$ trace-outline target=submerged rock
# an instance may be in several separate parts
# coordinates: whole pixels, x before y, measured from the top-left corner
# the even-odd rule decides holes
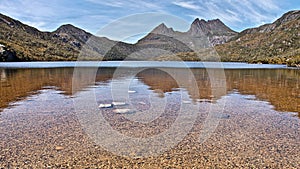
[[[184,104],[189,104],[193,102],[186,100],[185,100],[181,102]]]
[[[114,106],[111,104],[101,104],[97,107],[102,108],[110,108]]]
[[[117,114],[128,114],[135,113],[135,111],[130,109],[114,109],[113,112]]]
[[[205,102],[212,103],[213,101],[214,100],[206,99],[197,99],[198,102]]]
[[[112,102],[112,105],[115,106],[121,106],[128,105],[124,102]]]
[[[146,104],[145,102],[139,102],[139,104],[143,105],[147,105]]]
[[[128,93],[136,93],[136,91],[130,90],[129,89]]]
[[[61,146],[57,146],[56,145],[55,150],[60,151],[64,149],[65,148]]]
[[[217,117],[221,119],[229,119],[230,117],[230,115],[228,114],[220,113],[215,115],[217,116]]]

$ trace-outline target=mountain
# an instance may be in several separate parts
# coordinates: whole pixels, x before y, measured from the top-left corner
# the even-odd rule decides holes
[[[60,26],[58,29],[52,32],[42,32],[37,29],[22,23],[0,13],[0,61],[40,61],[77,60],[80,53],[85,53],[80,55],[85,60],[94,60],[103,58],[105,54],[116,42],[103,37],[98,37],[81,29],[69,24]],[[88,46],[84,46],[85,42],[89,44]]]
[[[186,32],[181,32],[175,31],[171,28],[169,28],[164,24],[163,23],[158,26],[151,31],[147,36],[140,40],[137,44],[149,43],[152,41],[156,43],[157,44],[159,44],[159,36],[167,36],[171,38],[180,40],[186,44],[190,43],[191,39],[195,40],[199,38],[199,41],[203,41],[203,39],[207,40],[209,44],[214,46],[218,44],[222,44],[226,42],[231,38],[238,34],[236,33],[238,32],[233,31],[218,19],[214,20],[210,20],[206,21],[202,19],[200,21],[197,17],[193,22],[190,27],[190,29]],[[164,43],[166,38],[162,38],[162,43]]]
[[[273,31],[281,25],[285,24],[291,21],[295,21],[295,20],[299,19],[300,15],[300,10],[295,10],[297,11],[291,11],[286,13],[281,17],[274,22],[270,24],[266,24],[258,27],[257,28],[253,28],[247,29],[241,32],[240,35],[251,34],[256,33],[260,33],[258,32],[264,33]]]
[[[188,34],[193,37],[206,36],[209,38],[210,43],[214,46],[218,44],[222,44],[228,41],[228,40],[238,34],[236,33],[238,32],[233,31],[222,22],[219,19],[211,20],[206,21],[202,19],[200,21],[198,18],[194,20],[190,28],[187,33]]]
[[[57,39],[64,43],[68,43],[75,47],[76,48],[80,49],[81,46],[87,42],[89,38],[93,36],[92,34],[85,31],[70,24],[66,24],[61,26],[53,32],[50,33],[52,38],[57,40]]]
[[[193,61],[206,60],[204,55],[205,55],[213,50],[212,47],[217,44],[221,44],[224,43],[237,34],[218,19],[214,20],[204,21],[206,20],[199,20],[197,17],[191,25],[190,28],[187,32],[183,32],[175,31],[171,28],[169,28],[163,23],[154,28],[151,32],[141,39],[135,44],[139,50],[154,49],[148,52],[152,56],[146,57],[144,55],[140,55],[140,57],[144,56],[144,58],[152,60],[186,60]],[[202,54],[201,58],[199,58],[200,51],[202,51],[205,49],[209,49]],[[197,51],[197,54],[193,53]]]
[[[189,29],[185,32],[180,32],[168,27],[163,23],[156,27],[144,37],[134,44],[130,44],[111,40],[105,37],[98,37],[70,24],[63,25],[52,32],[43,32],[33,27],[29,26],[7,16],[0,14],[0,61],[32,61],[85,60],[122,60],[126,59],[133,60],[180,60],[191,61],[218,60],[218,55],[220,55],[222,61],[239,61],[255,63],[286,63],[292,66],[300,65],[300,11],[297,10],[288,12],[272,23],[263,25],[255,28],[250,28],[240,32],[233,31],[218,19],[206,21],[198,18],[193,21]]]
[[[241,32],[235,37],[228,42],[224,44],[216,46],[216,49],[222,58],[223,61],[244,61],[256,63],[287,63],[293,66],[300,63],[300,10],[296,10],[288,12],[271,24],[267,24],[254,28],[247,29]]]
[[[78,53],[78,49],[70,44],[64,42],[55,37],[52,37],[50,32],[42,32],[37,29],[22,23],[7,16],[0,14],[0,43],[3,47],[2,46],[2,51],[0,56],[0,60],[5,61],[16,61],[47,60],[68,60],[73,57],[74,54]]]
[[[163,23],[161,23],[161,24],[154,28],[150,33],[155,34],[170,35],[172,35],[176,32],[172,29],[174,28],[169,28]]]
[[[103,60],[122,60],[126,58],[128,60],[176,60],[180,59],[194,61],[200,61],[199,57],[193,54],[194,51],[202,50],[212,46],[211,45],[219,44],[224,43],[238,33],[233,31],[222,23],[220,20],[207,21],[196,19],[191,26],[190,30],[186,32],[181,32],[175,31],[171,28],[168,27],[163,23],[154,28],[153,30],[135,44],[126,44],[122,42],[117,43],[110,51],[108,51]],[[185,56],[177,56],[177,54],[182,54]]]
[[[191,52],[193,51],[185,42],[182,38],[185,36],[180,33],[181,32],[176,32],[171,28],[169,28],[163,23],[156,27],[148,34],[137,42],[135,45],[139,50],[146,51],[143,53],[148,53],[151,55],[146,58],[151,60],[159,56],[164,55],[169,55],[174,53],[185,52]],[[148,50],[151,49],[151,51]]]
[[[1,25],[4,24],[11,28],[18,29],[22,30],[27,33],[35,36],[40,36],[42,33],[37,29],[30,26],[24,24],[19,21],[13,19],[0,13],[0,21]]]

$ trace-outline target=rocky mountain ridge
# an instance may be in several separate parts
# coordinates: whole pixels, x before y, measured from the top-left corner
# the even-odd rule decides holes
[[[243,31],[226,43],[215,47],[221,57],[223,61],[244,61],[254,63],[276,63],[283,64],[287,63],[288,65],[295,66],[300,64],[300,10],[294,10],[286,13],[281,17],[272,23],[263,25],[256,28],[247,29]]]
[[[0,14],[0,44],[5,46],[5,52],[0,53],[0,61],[57,61],[62,60],[66,61],[71,60],[77,60],[80,53],[83,49],[84,44],[89,40],[91,45],[84,48],[86,54],[90,54],[90,56],[84,58],[87,60],[94,60],[98,59],[103,56],[108,49],[116,43],[116,42],[108,39],[104,37],[98,37],[91,34],[81,29],[70,24],[62,25],[56,30],[52,32],[43,32],[33,27],[29,26],[7,16]],[[9,52],[9,55],[5,54]]]
[[[174,31],[173,28],[169,28],[163,23],[154,28],[150,33],[151,34],[163,35],[172,37],[180,39],[180,40],[185,38],[182,37],[197,38],[202,38],[204,37],[209,39],[209,41],[213,46],[218,44],[222,44],[226,42],[231,38],[237,35],[238,33],[232,30],[228,27],[221,21],[219,19],[211,20],[206,21],[202,19],[196,18],[192,23],[188,31],[186,32],[182,32]],[[141,40],[145,39],[147,36],[142,39]]]
[[[300,41],[299,37],[300,27],[300,11],[296,10],[288,12],[271,24],[266,24],[256,28],[247,29],[239,33],[232,30],[218,19],[206,21],[202,19],[195,19],[192,23],[189,30],[185,32],[179,32],[168,27],[163,23],[154,28],[150,33],[141,39],[135,44],[129,44],[122,42],[113,41],[107,38],[94,36],[90,33],[85,31],[70,24],[63,25],[53,32],[44,32],[4,15],[0,14],[0,45],[1,43],[0,61],[40,61],[77,60],[81,53],[86,53],[82,60],[121,60],[125,59],[136,60],[155,60],[161,56],[166,56],[174,54],[178,54],[182,60],[207,60],[196,55],[198,50],[202,51],[208,49],[212,49],[217,51],[220,56],[222,61],[240,61],[270,63],[284,63],[291,62],[296,64],[300,64]],[[163,57],[163,60],[172,60],[175,58]],[[204,54],[213,52],[210,50]]]
[[[240,33],[240,35],[248,34],[259,33],[265,33],[270,32],[274,30],[281,25],[282,25],[291,21],[299,19],[300,15],[300,10],[294,10],[296,11],[291,11],[286,13],[281,17],[272,23],[263,25],[256,28],[250,28],[245,30]]]

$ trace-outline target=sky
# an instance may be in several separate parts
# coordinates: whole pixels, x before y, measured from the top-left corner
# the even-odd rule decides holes
[[[287,11],[292,10],[300,9],[300,4],[299,0],[216,0],[189,0],[185,1],[181,0],[109,0],[99,0],[40,0],[0,0],[0,13],[4,14],[43,31],[53,31],[63,24],[69,23],[84,29],[89,32],[96,34],[104,27],[109,24],[127,16],[152,12],[156,12],[173,16],[178,17],[190,23],[196,18],[208,20],[219,18],[223,22],[232,29],[236,31],[241,31],[250,27],[255,27],[266,23],[270,23],[274,21]],[[182,32],[187,30],[178,30]]]

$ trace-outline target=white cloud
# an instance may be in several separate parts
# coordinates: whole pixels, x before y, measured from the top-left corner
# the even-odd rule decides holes
[[[132,0],[126,0],[128,1],[120,0],[107,1],[89,0],[85,0],[86,2],[90,2],[95,4],[107,6],[112,7],[127,9],[133,10],[134,8],[136,11],[147,10],[153,10],[151,11],[159,10],[161,9],[161,5],[158,5],[163,2],[161,1],[153,1],[148,2],[145,0],[138,0],[140,1]]]
[[[173,15],[166,14],[160,13],[142,13],[144,14],[139,14],[128,16],[115,21],[109,24],[103,28],[98,32],[97,33],[98,36],[104,36],[114,40],[124,40],[132,37],[138,35],[143,35],[148,33],[154,28],[159,25],[159,24],[164,23],[168,26],[180,31],[186,31],[190,25],[191,24]]]
[[[251,1],[255,4],[256,4],[261,8],[267,11],[270,10],[274,11],[275,10],[279,10],[280,8],[278,4],[273,0],[255,0]]]
[[[218,18],[222,20],[226,24],[239,30],[243,29],[247,27],[251,27],[260,25],[264,23],[269,23],[273,21],[278,16],[274,13],[280,13],[280,9],[279,6],[278,1],[272,0],[241,0],[237,1],[233,0],[209,0],[211,1],[203,0],[198,0],[198,2],[192,1],[188,2],[189,5],[196,5],[198,10],[194,10],[186,15],[190,17],[195,16],[200,16],[204,19],[214,19]],[[183,3],[185,5],[187,5]]]
[[[50,4],[49,2],[43,1],[20,0],[1,0],[0,3],[0,10],[8,13],[12,13],[14,15],[18,17],[43,17],[52,16],[56,14],[55,8],[56,9],[55,3]]]
[[[47,26],[46,28],[47,24],[48,23],[41,21],[42,22],[27,21],[22,21],[23,23],[29,25],[38,29],[42,31],[48,31]]]
[[[180,7],[193,10],[197,10],[201,9],[200,6],[197,5],[193,2],[189,1],[183,2],[185,1],[181,1],[177,2],[173,2],[171,3]]]
[[[270,22],[276,16],[272,16],[272,12],[274,12],[278,10],[280,8],[277,8],[275,2],[272,0],[268,0],[270,4],[270,5],[273,10],[269,10],[265,5],[265,2],[262,3],[262,0],[241,0],[236,3],[229,4],[234,8],[235,11],[239,13],[239,17],[241,18],[243,22],[248,22],[252,23],[256,25],[260,25],[261,24],[269,21]]]
[[[87,0],[85,1],[89,2],[102,5],[113,7],[120,7],[124,6],[124,2],[123,4],[124,1],[106,1],[92,0]]]
[[[287,7],[283,8],[279,1],[273,0],[186,0],[188,1],[180,0],[126,0],[128,1],[120,0],[103,1],[93,0],[75,0],[71,1],[65,0],[41,0],[37,1],[27,0],[0,0],[0,12],[43,30],[52,30],[63,23],[71,23],[95,33],[98,28],[122,17],[138,13],[153,12],[161,12],[175,15],[182,18],[188,19],[189,22],[196,17],[206,19],[214,19],[219,18],[226,24],[239,30],[249,27],[257,26],[263,23],[267,23],[271,22],[281,14],[287,11]],[[291,6],[288,9],[295,7]],[[290,2],[284,2],[287,4]]]

